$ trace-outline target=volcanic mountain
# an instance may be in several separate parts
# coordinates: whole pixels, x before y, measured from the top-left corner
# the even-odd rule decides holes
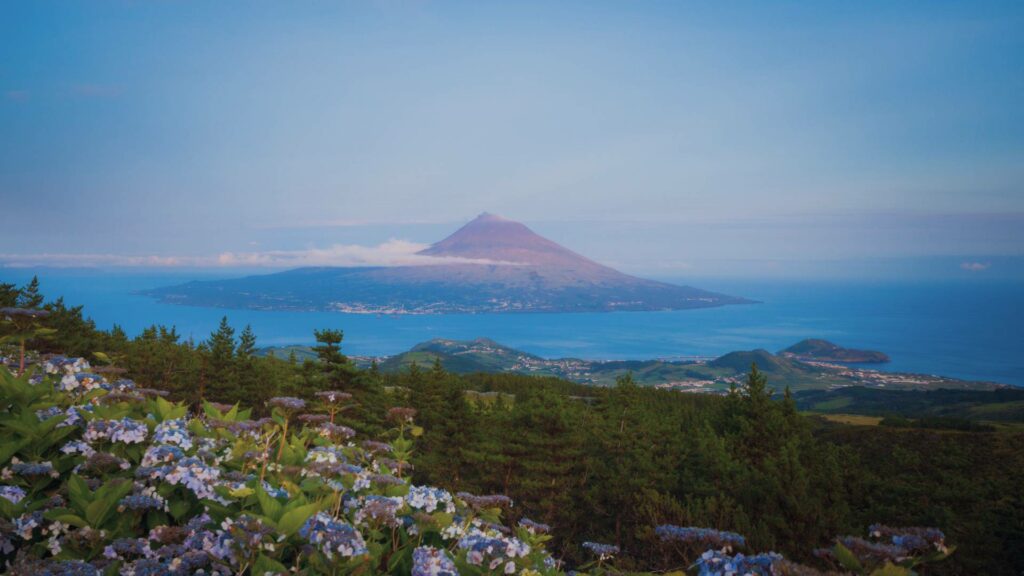
[[[750,301],[707,291],[634,277],[604,266],[535,233],[522,224],[485,212],[445,239],[417,253],[423,264],[382,267],[331,267],[301,268],[279,273],[228,280],[195,282],[153,290],[147,293],[170,303],[237,308],[304,310],[326,310],[367,313],[454,313],[630,311],[687,309],[746,303]]]

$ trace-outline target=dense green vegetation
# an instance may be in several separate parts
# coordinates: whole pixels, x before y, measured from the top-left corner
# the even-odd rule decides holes
[[[611,388],[589,387],[563,380],[510,374],[452,374],[436,363],[383,374],[376,365],[361,370],[342,354],[340,330],[317,331],[316,361],[255,356],[256,341],[250,329],[236,333],[227,320],[204,342],[183,341],[173,328],[154,327],[131,339],[120,330],[100,331],[76,309],[57,301],[43,306],[51,313],[34,327],[56,330],[39,333],[20,332],[28,349],[88,357],[97,365],[106,360],[142,386],[168,390],[171,398],[198,407],[202,400],[252,405],[256,417],[264,414],[267,399],[284,395],[312,400],[317,391],[339,389],[353,394],[353,407],[339,414],[339,420],[374,438],[394,428],[385,418],[389,406],[409,406],[417,410],[416,422],[424,429],[412,458],[412,481],[475,494],[502,493],[516,501],[511,514],[553,525],[551,549],[573,566],[588,558],[578,544],[586,540],[614,543],[623,549],[616,565],[622,569],[678,569],[680,550],[666,546],[653,531],[657,525],[704,526],[744,533],[752,550],[775,550],[801,562],[818,563],[810,549],[831,544],[836,534],[864,534],[864,527],[874,522],[892,525],[934,525],[946,531],[959,548],[950,559],[929,569],[929,574],[1020,574],[1024,563],[1024,434],[1008,432],[969,432],[839,426],[801,415],[792,396],[775,390],[756,367],[743,386],[725,396],[682,394],[637,386],[627,375]],[[37,286],[0,286],[0,305],[42,305]],[[8,341],[11,356],[19,349]]]
[[[798,406],[802,410],[826,413],[860,414],[875,416],[901,416],[907,418],[921,418],[925,417],[1012,422],[1024,422],[1024,389],[1014,388],[1004,388],[993,390],[894,390],[859,387],[847,387],[834,390],[807,390],[793,393]]]

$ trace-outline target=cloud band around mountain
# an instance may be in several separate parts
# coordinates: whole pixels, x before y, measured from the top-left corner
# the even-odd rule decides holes
[[[215,255],[193,256],[45,253],[35,254],[0,254],[0,267],[23,268],[40,266],[59,267],[146,267],[169,268],[288,268],[312,266],[401,266],[464,263],[502,265],[511,263],[479,259],[428,256],[417,254],[430,245],[396,239],[392,239],[375,246],[337,244],[323,248],[312,248],[300,250],[279,250],[238,252],[230,251]]]

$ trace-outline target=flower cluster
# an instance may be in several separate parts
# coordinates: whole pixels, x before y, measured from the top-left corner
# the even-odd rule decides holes
[[[870,525],[868,531],[871,537],[880,539],[889,538],[892,544],[911,553],[921,553],[935,551],[945,553],[948,549],[945,543],[945,536],[943,532],[935,528],[921,527],[890,527],[879,524]]]
[[[620,552],[620,550],[618,546],[587,541],[583,543],[582,546],[603,561],[612,558]]]
[[[682,527],[669,524],[657,526],[654,533],[663,541],[670,541],[702,545],[716,548],[729,549],[733,547],[742,547],[745,543],[744,537],[736,533],[705,528],[691,527]]]
[[[87,442],[92,443],[105,440],[114,443],[135,444],[145,442],[149,431],[145,423],[125,417],[119,420],[92,420],[88,422],[83,438]]]
[[[23,488],[16,486],[0,486],[0,497],[7,499],[10,503],[17,504],[26,496],[26,492]]]
[[[486,567],[489,571],[499,569],[506,573],[514,573],[516,566],[515,559],[525,557],[530,554],[531,550],[530,546],[516,538],[493,532],[483,531],[474,527],[470,532],[458,541],[458,547],[466,552],[466,560],[469,564]]]
[[[4,470],[4,477],[6,478],[12,475],[30,479],[33,478],[46,476],[59,477],[59,475],[50,461],[36,462],[22,462],[14,458],[9,467]]]
[[[151,509],[156,510],[164,509],[166,505],[166,501],[161,497],[153,495],[134,495],[123,498],[120,502],[120,508],[136,511],[142,511]]]
[[[774,576],[778,573],[774,569],[775,564],[782,561],[782,556],[774,553],[767,553],[748,556],[738,553],[734,557],[719,551],[709,550],[702,554],[695,565],[698,571],[698,576],[735,576],[739,575],[760,576]]]
[[[104,381],[102,377],[96,374],[86,373],[69,373],[64,375],[61,380],[59,388],[64,391],[69,392],[87,392],[99,388]]]
[[[87,360],[79,357],[67,357],[58,355],[45,360],[42,365],[44,370],[47,374],[73,374],[77,372],[83,372],[91,369]]]
[[[186,426],[184,419],[171,419],[164,421],[157,425],[154,431],[154,442],[161,444],[171,444],[176,445],[185,450],[189,450],[192,446],[192,440]]]
[[[347,401],[352,398],[351,394],[341,391],[331,390],[329,391],[324,391],[316,392],[315,395],[320,401],[326,404],[339,404]]]
[[[458,572],[454,563],[445,550],[441,550],[430,546],[422,546],[415,549],[413,553],[413,561],[412,576],[458,576]]]
[[[455,495],[472,508],[478,510],[482,510],[492,508],[505,508],[513,505],[512,499],[505,495],[496,494],[479,496],[464,492],[460,492]]]
[[[406,497],[406,501],[410,507],[429,513],[439,510],[449,513],[453,513],[455,509],[454,503],[451,494],[444,490],[428,486],[411,486]]]
[[[527,518],[521,518],[518,524],[532,534],[545,534],[551,531],[551,527],[547,524],[536,522]]]
[[[351,557],[368,554],[365,542],[361,533],[349,524],[338,520],[322,512],[318,512],[308,519],[299,531],[299,535],[304,538],[330,559],[337,555],[344,557]]]
[[[291,412],[297,412],[305,408],[306,404],[304,400],[292,397],[276,397],[268,400],[268,405],[273,408],[278,408],[284,411]]]

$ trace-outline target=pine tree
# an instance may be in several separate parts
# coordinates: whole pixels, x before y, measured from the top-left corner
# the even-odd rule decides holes
[[[212,333],[207,345],[209,352],[206,373],[209,377],[209,386],[218,388],[220,390],[234,390],[237,383],[235,378],[234,363],[236,344],[234,336],[235,331],[229,324],[226,315],[221,321],[217,330]]]
[[[0,283],[0,307],[15,307],[17,304],[17,300],[19,295],[19,291],[15,284],[5,283]]]
[[[341,351],[340,345],[343,339],[343,334],[342,330],[327,329],[325,330],[315,330],[314,334],[318,344],[312,348],[318,357],[321,370],[326,378],[325,385],[330,388],[344,389],[349,387],[357,373],[356,367]]]
[[[250,325],[246,325],[246,326],[240,335],[238,346],[236,353],[240,358],[249,358],[255,355],[256,349],[256,337]]]
[[[39,289],[39,281],[37,276],[33,276],[32,280],[25,286],[21,288],[17,301],[17,306],[22,308],[33,309],[41,308],[44,302],[44,298]]]

